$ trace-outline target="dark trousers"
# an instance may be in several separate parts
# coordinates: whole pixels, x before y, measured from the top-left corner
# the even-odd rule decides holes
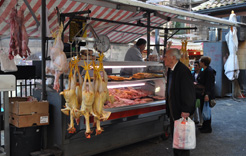
[[[185,150],[177,149],[173,149],[174,156],[190,156],[190,150]],[[174,123],[173,119],[170,118],[170,122],[171,132],[172,139],[173,138],[174,128]]]

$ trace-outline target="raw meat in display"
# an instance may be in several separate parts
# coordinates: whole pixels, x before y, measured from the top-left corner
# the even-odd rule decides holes
[[[133,89],[132,87],[128,87],[126,88],[122,88],[116,89],[118,88],[113,89],[109,89],[109,94],[114,96],[115,97],[123,98],[128,99],[135,99],[145,97],[149,95],[150,95],[154,94],[152,92],[140,89]]]
[[[154,92],[144,90],[142,89],[134,89],[130,87],[126,88],[119,88],[109,89],[109,94],[110,96],[114,96],[114,102],[112,103],[108,103],[103,107],[106,108],[112,108],[117,107],[128,106],[133,105],[146,103],[154,101],[154,99],[152,98],[143,98],[154,94],[152,93]],[[160,99],[161,101],[161,97],[159,97]]]

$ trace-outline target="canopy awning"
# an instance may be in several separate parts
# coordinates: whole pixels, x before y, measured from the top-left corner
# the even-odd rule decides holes
[[[190,12],[166,6],[154,4],[147,4],[139,1],[123,0],[74,0],[46,0],[46,4],[48,11],[48,25],[51,31],[55,31],[58,26],[56,8],[57,6],[61,13],[65,13],[91,10],[90,15],[80,15],[99,20],[87,20],[94,28],[98,35],[107,35],[112,43],[129,43],[142,36],[147,34],[147,19],[146,12],[150,12],[150,30],[161,28],[163,24],[167,23],[169,21],[176,21],[185,23],[189,23],[197,25],[202,25],[210,27],[217,27],[238,26],[243,23],[235,23],[228,20],[213,17]],[[40,21],[41,7],[41,0],[28,0],[18,1],[18,6],[15,0],[4,0],[2,4],[0,4],[0,16],[8,20],[10,14],[10,10],[17,5],[17,9],[21,8],[25,10],[24,14],[25,16],[25,24],[29,37],[40,37],[40,31],[37,27]],[[10,36],[10,26],[1,19],[0,20],[0,37]],[[65,35],[69,35],[69,29],[66,28]],[[189,17],[189,20],[180,19],[182,17]],[[68,22],[69,18],[65,18],[65,24]],[[31,10],[27,9],[30,5]],[[110,21],[116,21],[113,23]]]

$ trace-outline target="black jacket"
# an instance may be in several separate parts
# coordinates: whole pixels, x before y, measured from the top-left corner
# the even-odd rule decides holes
[[[216,72],[212,67],[208,66],[205,70],[200,72],[198,79],[198,83],[204,85],[205,87],[205,94],[203,95],[208,95],[210,100],[215,98],[215,78]]]
[[[182,112],[188,112],[192,115],[195,109],[195,103],[196,99],[195,90],[193,83],[193,79],[190,70],[183,63],[179,62],[178,62],[173,72],[172,76],[172,80],[170,92],[170,98],[168,98],[168,95],[167,90],[169,83],[168,85],[169,80],[167,79],[166,95],[167,109],[167,113],[171,118],[171,114],[173,114],[173,119],[176,120],[180,118]],[[171,109],[169,107],[169,100],[171,100]],[[170,71],[170,69],[169,69],[167,74],[169,75]],[[169,111],[172,110],[172,113]]]

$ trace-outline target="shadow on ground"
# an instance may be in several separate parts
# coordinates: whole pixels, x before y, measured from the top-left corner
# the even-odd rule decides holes
[[[212,110],[212,124],[213,132],[210,134],[203,134],[196,130],[197,140],[197,145],[196,149],[191,151],[191,155],[196,156],[246,156],[246,141],[245,137],[246,133],[246,99],[238,99],[234,100],[230,98],[221,98],[217,100],[217,104]],[[121,156],[172,156],[172,150],[171,146],[172,142],[171,138],[163,141],[159,136],[155,138],[151,139],[130,145],[117,149],[96,155],[97,156],[114,156],[112,155]]]

